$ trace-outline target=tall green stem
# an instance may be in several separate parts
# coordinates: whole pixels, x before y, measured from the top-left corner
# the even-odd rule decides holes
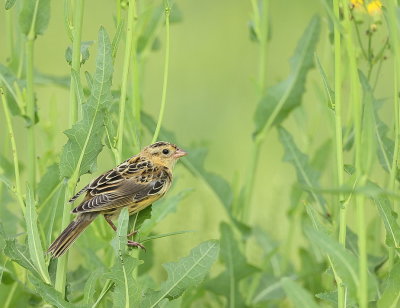
[[[126,102],[126,98],[128,83],[128,76],[132,51],[132,43],[134,31],[136,4],[136,0],[129,0],[128,20],[125,45],[125,49],[123,69],[122,77],[121,92],[119,106],[119,118],[117,136],[117,143],[116,162],[117,164],[121,162],[123,140],[124,130],[125,108]]]
[[[394,191],[395,187],[397,168],[397,163],[399,152],[400,124],[400,111],[398,93],[399,89],[400,73],[400,43],[398,30],[397,23],[397,17],[396,13],[398,8],[396,0],[387,1],[387,8],[389,27],[391,48],[393,52],[395,65],[394,70],[394,87],[393,98],[395,122],[394,143],[393,155],[391,168],[390,173],[389,190]],[[389,252],[389,262],[391,268],[394,264],[395,252],[392,247]],[[395,210],[395,202],[393,206]]]
[[[168,1],[165,1],[165,18],[166,36],[166,40],[164,70],[163,86],[162,93],[161,105],[158,119],[156,128],[152,139],[152,143],[156,142],[159,134],[164,114],[166,102],[166,97],[168,78],[169,59],[170,39],[170,21],[169,23],[170,15],[170,7]]]
[[[84,6],[84,0],[77,0],[74,13],[74,21],[72,33],[73,38],[72,47],[72,70],[76,71],[78,76],[80,71],[81,43],[81,37],[83,20]],[[66,277],[68,257],[68,252],[58,259],[55,284],[55,289],[64,295],[65,293]],[[71,73],[70,98],[70,113],[69,120],[70,128],[77,121],[80,108],[76,95],[77,91],[76,86]],[[74,175],[68,180],[68,184],[65,193],[64,203],[66,204],[68,200],[73,195],[78,178]],[[69,224],[70,218],[70,208],[66,205],[63,208],[63,212],[61,226],[61,231]]]
[[[10,112],[7,104],[6,97],[4,93],[2,88],[0,88],[1,99],[2,101],[8,132],[11,145],[13,160],[14,165],[15,181],[15,190],[17,198],[23,214],[25,214],[25,206],[22,193],[20,177],[19,162],[17,149],[15,139],[11,118]]]
[[[29,117],[30,123],[27,129],[28,131],[27,136],[28,140],[27,141],[28,161],[27,165],[28,175],[28,181],[31,187],[35,190],[36,182],[36,157],[35,134],[35,109],[34,86],[33,66],[34,48],[34,40],[35,34],[33,33],[28,35],[27,40],[25,44],[26,62],[26,80],[27,84],[26,88],[27,104],[27,116]]]
[[[362,144],[361,140],[362,132],[361,124],[362,118],[361,92],[356,59],[356,52],[354,44],[354,37],[350,19],[349,4],[346,0],[342,0],[342,6],[344,10],[344,26],[345,32],[344,39],[345,39],[349,65],[351,92],[351,104],[353,108],[355,159],[356,177],[359,186],[362,186],[366,181],[362,164]],[[360,283],[357,291],[359,308],[366,308],[368,304],[368,274],[367,259],[365,214],[364,201],[365,197],[361,194],[357,194],[355,197],[355,201],[357,213],[357,224],[359,259],[359,277]]]
[[[342,126],[342,114],[341,116],[342,108],[341,94],[342,76],[341,45],[341,35],[338,24],[334,23],[334,50],[335,66],[334,64],[335,78],[335,130],[336,152],[337,185],[340,189],[344,182],[344,178],[343,149]],[[343,193],[340,193],[338,202],[339,210],[339,241],[344,247],[346,240],[346,229],[347,207],[344,202],[344,197]],[[341,278],[338,275],[336,278],[338,286],[338,307],[342,308],[346,307],[346,289]],[[339,0],[333,0],[333,8],[335,17],[339,20],[340,19],[339,4]]]
[[[259,69],[258,77],[259,93],[259,97],[262,98],[266,84],[266,75],[265,70],[266,66],[268,35],[269,30],[268,25],[268,0],[262,0],[262,8],[258,5],[257,1],[253,0],[251,2],[253,11],[254,27],[259,44],[259,61],[258,65]],[[257,165],[262,143],[266,134],[264,133],[255,137],[253,142],[250,161],[248,170],[247,179],[243,189],[243,194],[242,199],[239,203],[242,218],[246,223],[249,219],[249,216],[251,212],[251,204],[256,174]],[[265,132],[269,130],[270,125],[263,131]]]

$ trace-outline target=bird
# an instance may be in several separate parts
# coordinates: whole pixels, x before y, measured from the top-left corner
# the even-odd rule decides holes
[[[165,195],[171,186],[173,176],[172,172],[177,160],[188,153],[171,143],[163,141],[159,141],[155,143],[145,147],[136,155],[131,157],[112,169],[104,173],[93,180],[73,196],[68,203],[72,203],[82,195],[85,194],[83,201],[71,211],[78,216],[68,225],[49,247],[47,251],[53,258],[57,258],[63,255],[80,235],[97,216],[102,215],[115,232],[117,229],[112,220],[117,218],[122,208],[128,207],[129,215],[137,213]],[[144,248],[140,243],[133,241],[127,241],[127,245]],[[134,231],[127,236],[134,235],[137,231]]]

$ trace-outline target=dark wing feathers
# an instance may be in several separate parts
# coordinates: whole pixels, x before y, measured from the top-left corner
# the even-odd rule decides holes
[[[102,211],[106,210],[125,206],[139,201],[158,193],[162,189],[166,183],[166,179],[158,179],[145,184],[140,184],[136,183],[132,180],[127,180],[122,183],[118,188],[119,189],[109,193],[104,193],[97,195],[90,199],[83,202],[77,207],[72,211],[73,213],[90,212]]]

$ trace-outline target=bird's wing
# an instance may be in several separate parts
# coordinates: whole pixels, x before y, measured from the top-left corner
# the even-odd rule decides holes
[[[171,180],[168,172],[161,168],[155,167],[152,172],[145,171],[129,178],[122,178],[122,181],[117,177],[110,177],[112,183],[99,181],[99,185],[88,191],[86,199],[77,207],[73,211],[73,213],[90,212],[103,211],[123,207],[140,201],[159,194],[161,196],[163,189],[167,189]]]
[[[151,161],[141,159],[139,156],[133,156],[116,167],[104,173],[92,181],[72,197],[69,202],[75,201],[79,196],[85,192],[90,192],[94,195],[100,192],[104,193],[111,190],[115,189],[124,179],[131,177],[138,173],[142,172],[145,168],[151,167]]]

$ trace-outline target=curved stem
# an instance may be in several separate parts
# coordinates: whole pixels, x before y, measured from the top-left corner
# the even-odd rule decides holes
[[[166,97],[168,78],[169,59],[170,39],[170,24],[169,20],[170,14],[170,7],[168,1],[165,1],[165,15],[166,37],[166,48],[165,52],[164,73],[163,84],[161,104],[159,115],[156,128],[152,139],[152,143],[156,142],[159,134],[164,114],[166,102]]]
[[[121,92],[119,106],[119,118],[117,136],[117,150],[115,159],[117,164],[121,162],[124,128],[125,110],[127,90],[128,80],[128,76],[132,51],[132,42],[134,26],[135,19],[136,1],[134,0],[130,0],[129,2],[128,19],[126,40],[125,45],[125,49],[123,69],[122,77]]]

